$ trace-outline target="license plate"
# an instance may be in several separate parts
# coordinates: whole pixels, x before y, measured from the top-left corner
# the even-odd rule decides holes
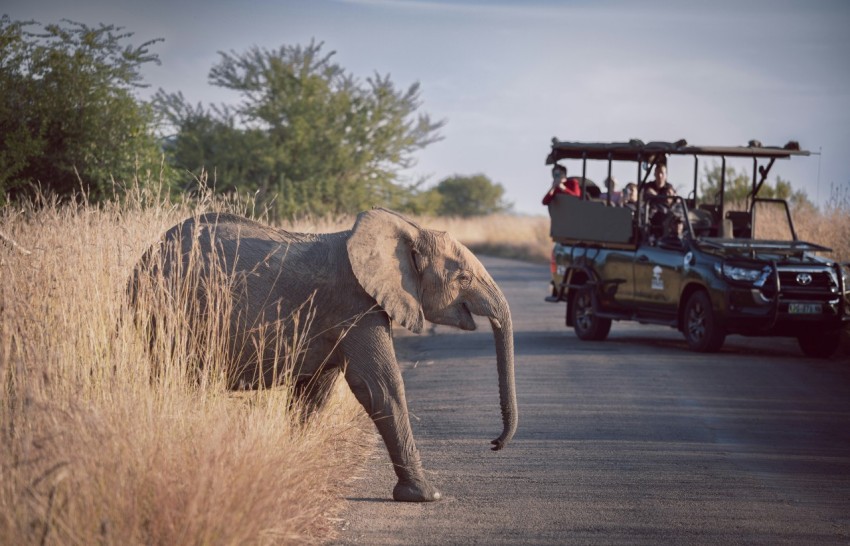
[[[822,304],[794,303],[789,303],[788,310],[789,314],[818,314],[822,312]]]

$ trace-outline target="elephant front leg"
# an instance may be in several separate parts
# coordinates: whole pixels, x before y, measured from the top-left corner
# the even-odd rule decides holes
[[[350,365],[345,375],[348,384],[375,424],[386,446],[393,464],[398,481],[393,491],[393,497],[395,501],[424,502],[436,501],[441,498],[441,493],[426,480],[418,451],[413,438],[406,402],[402,377],[395,362],[386,366],[380,366],[376,369],[370,369],[365,373],[353,370]]]

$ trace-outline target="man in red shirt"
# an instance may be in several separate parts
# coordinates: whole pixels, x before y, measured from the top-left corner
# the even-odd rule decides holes
[[[557,193],[562,193],[578,197],[580,197],[581,192],[579,178],[567,178],[567,168],[561,165],[555,164],[552,170],[553,181],[551,187],[542,200],[542,205],[548,205]]]

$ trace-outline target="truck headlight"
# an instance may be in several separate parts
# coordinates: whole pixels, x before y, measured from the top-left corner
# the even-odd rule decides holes
[[[752,283],[758,286],[762,286],[767,279],[770,273],[770,268],[766,266],[760,268],[756,268],[732,265],[724,263],[717,263],[715,266],[715,271],[718,276],[737,282],[747,282]]]

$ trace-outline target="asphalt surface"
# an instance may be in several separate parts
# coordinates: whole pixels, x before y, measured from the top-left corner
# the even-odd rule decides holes
[[[689,352],[680,333],[668,328],[614,322],[608,341],[582,343],[564,324],[564,304],[544,303],[548,267],[486,257],[485,264],[505,293],[511,306],[515,331],[519,427],[512,443],[499,453],[489,450],[489,442],[501,432],[494,348],[486,320],[472,333],[439,327],[429,335],[397,335],[396,344],[402,363],[414,433],[427,472],[444,497],[441,502],[424,504],[395,503],[390,499],[395,477],[382,443],[378,445],[363,478],[356,483],[335,544],[850,544],[850,359],[823,361],[803,357],[793,339],[729,337],[720,354],[706,355]]]

